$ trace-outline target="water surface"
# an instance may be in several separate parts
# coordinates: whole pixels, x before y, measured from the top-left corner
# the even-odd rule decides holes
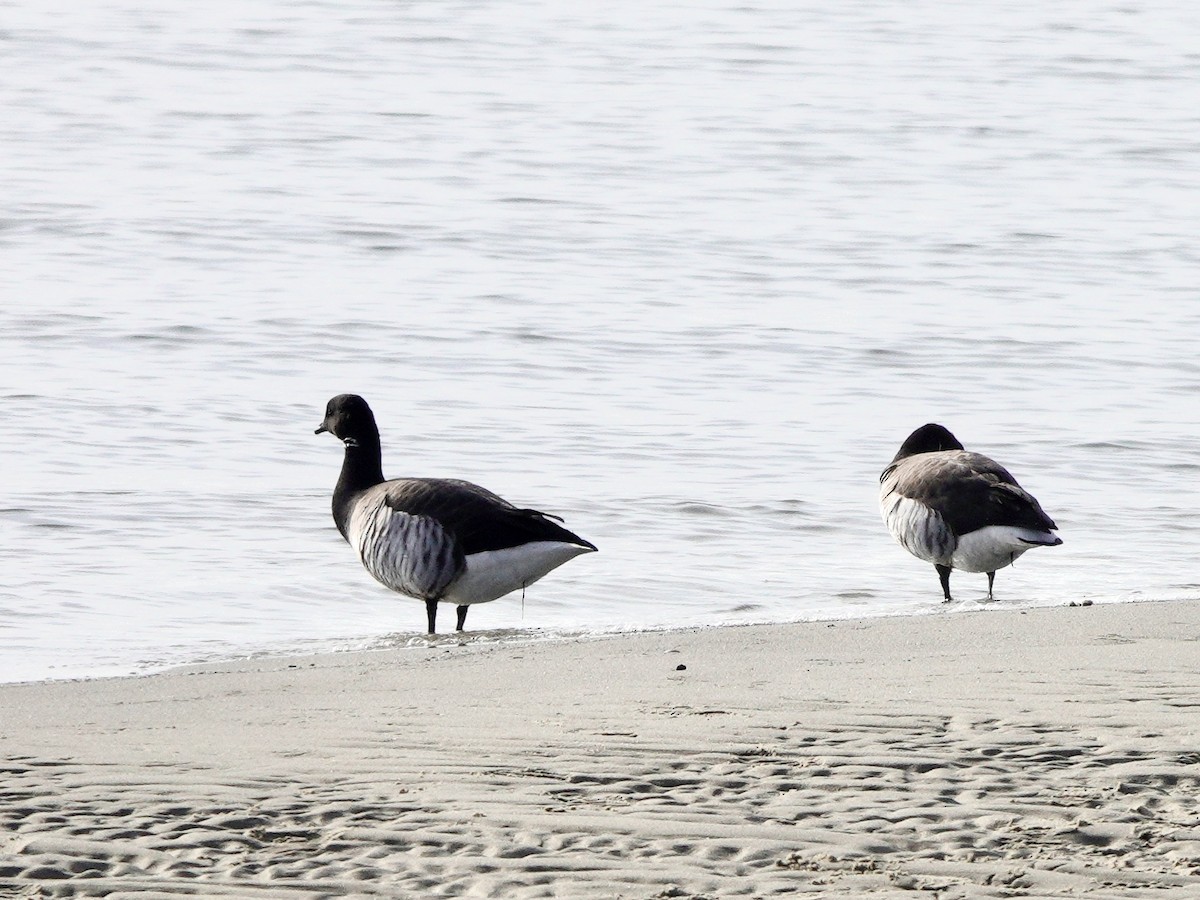
[[[341,457],[336,441],[312,434],[332,393],[363,393],[381,421],[387,474],[459,476],[553,513],[600,546],[528,590],[472,611],[469,625],[492,636],[940,611],[936,574],[892,543],[876,513],[877,475],[912,428],[936,420],[1009,467],[1060,524],[1064,546],[1030,553],[996,577],[1000,603],[1036,605],[1195,597],[1200,309],[1195,228],[1200,186],[1199,15],[1191,4],[848,4],[614,3],[589,11],[552,4],[159,3],[5,6],[0,33],[0,126],[6,187],[0,222],[0,389],[6,426],[0,434],[0,680],[101,675],[252,652],[393,645],[421,639],[422,608],[371,583],[334,530],[327,505]],[[956,574],[957,609],[978,609],[986,577]]]

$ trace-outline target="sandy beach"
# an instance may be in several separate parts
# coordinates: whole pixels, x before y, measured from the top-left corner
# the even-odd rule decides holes
[[[521,644],[464,644],[449,636],[424,649],[222,663],[146,677],[0,686],[0,897],[506,897],[671,898],[805,896],[852,897],[1200,897],[1200,604],[1143,603],[800,624],[706,629]]]

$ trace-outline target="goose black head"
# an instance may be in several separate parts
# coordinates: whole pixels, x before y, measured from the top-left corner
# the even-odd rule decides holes
[[[342,394],[334,397],[328,401],[324,419],[319,427],[315,429],[315,434],[329,432],[344,442],[347,447],[357,447],[366,442],[378,440],[378,430],[373,413],[365,400],[360,396],[353,394]]]
[[[929,423],[915,430],[904,442],[894,458],[893,462],[918,454],[949,450],[964,450],[963,446],[948,429],[938,424]]]

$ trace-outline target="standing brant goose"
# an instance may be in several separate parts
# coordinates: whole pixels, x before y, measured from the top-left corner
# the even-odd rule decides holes
[[[374,415],[363,397],[344,393],[328,401],[324,420],[314,433],[330,432],[346,445],[343,465],[332,499],[333,517],[340,533],[356,551],[364,567],[376,580],[394,591],[426,601],[428,632],[434,635],[438,601],[457,604],[457,630],[462,632],[469,605],[493,600],[531,584],[575,556],[598,548],[551,520],[557,518],[533,509],[520,509],[480,486],[462,480],[410,478],[385,481],[382,474],[380,438]]]
[[[880,510],[892,536],[915,557],[935,564],[947,603],[952,600],[948,580],[952,569],[988,573],[988,600],[993,599],[992,588],[996,569],[1009,565],[1033,546],[1059,546],[1063,541],[1052,533],[1057,527],[1032,495],[1021,488],[1010,473],[987,456],[968,451],[945,427],[928,423],[910,434],[880,478]]]

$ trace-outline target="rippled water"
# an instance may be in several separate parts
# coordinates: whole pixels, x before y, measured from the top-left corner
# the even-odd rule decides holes
[[[937,575],[891,542],[876,513],[877,475],[910,429],[932,419],[1007,465],[1058,521],[1065,545],[1028,554],[996,578],[1004,604],[1200,597],[1196,567],[1200,305],[1195,227],[1200,201],[1200,15],[1192,4],[841,4],[613,3],[591,10],[557,4],[164,3],[8,4],[0,21],[0,124],[6,188],[0,223],[0,388],[6,425],[0,435],[0,680],[97,675],[246,652],[394,645],[421,639],[421,607],[373,584],[335,533],[327,506],[342,454],[335,440],[312,434],[330,394],[354,390],[371,400],[382,426],[387,474],[469,477],[520,503],[554,511],[599,547],[528,590],[472,611],[470,625],[485,636],[937,610]],[[960,608],[976,608],[987,579],[956,574]]]

